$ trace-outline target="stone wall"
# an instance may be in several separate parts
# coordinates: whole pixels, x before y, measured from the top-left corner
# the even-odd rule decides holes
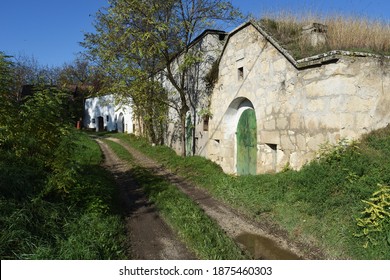
[[[187,155],[192,155],[193,145],[195,145],[195,154],[198,155],[206,156],[205,146],[209,138],[207,130],[204,129],[204,120],[201,112],[207,110],[210,102],[210,95],[206,90],[204,79],[214,63],[220,56],[225,40],[225,32],[213,30],[205,30],[190,46],[189,54],[199,56],[199,62],[192,65],[185,76],[185,81],[187,104],[190,110],[187,114],[189,121],[189,126],[193,128],[192,135],[186,139],[187,143]],[[169,107],[167,130],[166,135],[166,144],[175,150],[179,154],[181,154],[181,142],[180,137],[181,129],[179,116],[176,110]],[[181,102],[178,94],[166,76],[166,71],[162,71],[162,84],[169,94],[169,98],[170,102],[173,106],[177,106]],[[172,63],[173,72],[179,82],[179,70],[182,66],[184,56],[180,55]]]
[[[279,171],[288,164],[291,168],[298,169],[307,162],[315,158],[320,145],[326,142],[335,143],[342,138],[355,139],[370,131],[387,125],[390,121],[390,64],[388,58],[364,57],[341,55],[331,57],[311,66],[304,68],[297,67],[297,63],[284,55],[275,44],[266,39],[257,27],[252,24],[246,24],[231,33],[220,60],[219,69],[219,79],[214,91],[211,104],[212,119],[210,121],[209,139],[206,144],[207,157],[221,165],[225,172],[236,173],[236,141],[235,133],[240,115],[248,106],[255,110],[257,121],[257,173]]]

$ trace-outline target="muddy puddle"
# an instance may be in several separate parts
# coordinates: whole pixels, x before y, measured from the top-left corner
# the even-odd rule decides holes
[[[302,259],[297,255],[289,251],[282,248],[273,240],[266,237],[253,234],[249,233],[245,233],[240,235],[236,238],[236,241],[243,245],[252,255],[255,259],[276,260],[297,260]]]

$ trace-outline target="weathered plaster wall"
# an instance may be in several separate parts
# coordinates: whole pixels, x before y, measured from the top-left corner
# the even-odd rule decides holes
[[[129,133],[133,133],[133,119],[131,106],[127,104],[126,105],[120,104],[116,104],[114,95],[112,94],[102,96],[87,98],[84,105],[84,118],[83,122],[85,127],[91,129],[96,129],[98,125],[98,117],[103,117],[104,122],[104,126],[107,131],[121,130],[122,123],[121,119],[123,116],[123,125],[124,123],[123,131]]]
[[[257,173],[280,171],[287,163],[296,170],[315,157],[319,146],[327,141],[335,143],[342,138],[356,139],[363,134],[377,128],[383,127],[390,123],[390,64],[388,59],[343,56],[337,61],[311,68],[299,70],[292,64],[270,43],[265,39],[252,24],[232,33],[221,57],[219,79],[214,91],[211,104],[213,117],[210,121],[209,141],[207,143],[207,157],[221,165],[227,173],[236,173],[236,143],[235,134],[239,117],[245,107],[252,103],[256,113],[258,134],[257,145]]]

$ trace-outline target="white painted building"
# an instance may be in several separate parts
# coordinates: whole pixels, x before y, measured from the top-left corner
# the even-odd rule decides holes
[[[134,133],[134,125],[132,113],[131,102],[116,102],[115,97],[112,93],[107,95],[101,96],[88,98],[85,100],[84,107],[84,116],[83,123],[85,128],[89,129],[93,129],[97,131],[115,131],[129,133]]]

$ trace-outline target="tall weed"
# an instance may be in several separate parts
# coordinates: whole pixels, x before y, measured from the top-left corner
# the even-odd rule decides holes
[[[281,45],[292,53],[297,59],[329,51],[333,50],[360,51],[385,55],[390,55],[390,23],[384,21],[374,20],[362,17],[339,15],[336,14],[332,15],[324,16],[310,12],[299,14],[295,14],[291,12],[281,11],[283,12],[265,14],[262,18],[258,20],[259,24],[274,37]],[[309,44],[301,34],[303,27],[312,23],[321,23],[327,25],[326,44],[313,47]]]

